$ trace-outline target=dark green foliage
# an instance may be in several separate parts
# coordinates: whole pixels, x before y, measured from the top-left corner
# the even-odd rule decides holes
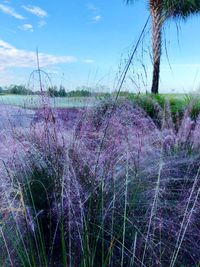
[[[10,85],[5,91],[5,93],[20,95],[28,95],[32,94],[32,91],[24,86],[25,85]]]
[[[66,97],[67,95],[65,88],[62,86],[60,86],[59,91],[57,86],[52,86],[54,87],[49,87],[47,91],[48,95],[51,97]]]
[[[198,0],[159,0],[161,1],[157,1],[162,7],[163,16],[166,18],[173,17],[185,18],[193,14],[200,12],[200,1]],[[126,5],[127,4],[130,4],[135,2],[135,0],[125,0]],[[150,6],[154,1],[149,1]]]
[[[122,91],[118,92],[116,91],[111,94],[114,96],[118,95],[120,97],[128,97],[129,96],[129,92],[127,91]]]
[[[67,94],[64,87],[62,86],[60,86],[59,92],[58,92],[60,97],[64,97],[68,95]]]
[[[200,1],[198,0],[165,0],[164,2],[163,0],[164,10],[168,11],[167,12],[167,16],[174,17],[180,17],[185,18],[200,11]]]
[[[198,101],[195,103],[194,104],[192,107],[191,112],[190,115],[191,113],[191,118],[194,120],[196,120],[200,112],[200,101]]]
[[[177,118],[181,119],[183,116],[185,110],[187,106],[186,105],[183,99],[179,98],[181,99],[175,98],[170,98],[169,101],[169,105],[170,103],[172,117],[174,121],[174,123],[177,119]]]
[[[55,182],[54,177],[48,173],[48,169],[38,169],[38,168],[33,166],[33,167],[30,179],[29,177],[29,181],[27,184],[24,188],[24,192],[27,197],[28,204],[31,206],[35,206],[33,207],[37,210],[45,209],[48,209],[49,207],[50,196],[51,196],[55,186]]]
[[[200,100],[198,96],[186,95],[184,98],[184,102],[185,106],[190,106],[190,115],[192,119],[196,121],[197,118],[200,112]]]
[[[157,95],[153,95],[152,98],[159,103],[159,105],[163,108],[164,108],[166,103],[166,99],[164,95],[158,94]]]
[[[91,95],[91,94],[87,89],[86,87],[80,88],[75,89],[77,90],[71,90],[73,91],[66,92],[65,88],[62,86],[60,86],[59,91],[57,87],[58,86],[52,86],[54,87],[49,87],[47,92],[50,97],[90,97]]]
[[[49,87],[47,91],[48,95],[48,96],[53,97],[58,97],[59,95],[58,88],[55,86],[51,87]]]
[[[168,103],[171,111],[172,118],[175,124],[177,124],[183,117],[185,110],[189,108],[190,110],[190,115],[192,120],[196,120],[200,112],[200,100],[198,97],[194,98],[189,95],[182,96],[181,94],[180,96],[174,95],[175,96],[169,95],[160,95],[162,94],[155,95],[151,95],[149,94],[145,95],[141,95],[129,94],[128,98],[138,105],[139,106],[146,111],[146,112],[154,121],[158,126],[161,126],[161,121],[159,121],[162,117],[162,113],[165,108],[166,103]]]
[[[165,105],[165,99],[163,96],[159,95],[149,95],[151,94],[143,95],[139,95],[131,94],[129,97],[130,101],[131,100],[140,107],[153,119],[157,126],[161,127],[161,120],[162,114],[160,114]]]
[[[69,92],[67,92],[66,96],[71,97],[90,97],[91,95],[91,94],[88,90],[82,89],[76,89],[78,90],[73,90]]]

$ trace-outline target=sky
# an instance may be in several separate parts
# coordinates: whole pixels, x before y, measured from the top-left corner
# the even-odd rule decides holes
[[[116,82],[123,67],[131,52],[131,49],[136,43],[149,14],[147,1],[136,1],[134,5],[125,5],[123,0],[78,0],[74,1],[66,0],[49,1],[45,0],[38,1],[34,0],[7,0],[0,3],[0,85],[4,86],[12,84],[37,84],[37,77],[30,74],[37,68],[36,49],[38,49],[40,66],[50,78],[52,84],[63,85],[70,90],[82,85],[94,87],[103,90],[117,90]],[[163,46],[161,66],[161,73],[160,92],[188,92],[200,89],[200,37],[199,33],[200,16],[194,16],[184,21],[175,21],[169,20],[165,25],[163,37]],[[151,23],[148,23],[144,38],[134,58],[123,89],[134,92],[148,90],[150,89],[152,72],[152,66],[150,54],[151,50]]]

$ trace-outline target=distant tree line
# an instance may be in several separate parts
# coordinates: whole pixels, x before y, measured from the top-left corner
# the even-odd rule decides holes
[[[3,89],[1,86],[0,91],[0,93],[3,94],[8,94],[23,95],[30,95],[34,93],[29,89],[27,88],[23,85],[11,85]]]
[[[99,97],[108,98],[117,94],[121,97],[127,97],[130,93],[127,91],[115,92],[109,93],[110,89],[104,86],[92,87],[84,86],[78,87],[74,90],[68,91],[67,92],[64,86],[56,87],[58,86],[51,86],[46,90],[45,94],[49,96],[50,97],[91,97],[91,96],[95,97]],[[11,85],[9,86],[4,88],[0,87],[0,94],[2,95],[6,94],[23,95],[39,95],[42,93],[39,91],[34,91],[34,92],[23,85]]]
[[[51,97],[86,97],[91,96],[91,92],[89,90],[89,86],[88,88],[84,86],[82,87],[77,87],[77,89],[75,90],[70,91],[66,92],[66,89],[62,86],[59,87],[59,88],[56,86],[52,86],[47,89],[46,94]],[[39,95],[40,93],[40,91],[38,91],[34,92],[23,85],[11,85],[9,86],[4,88],[0,87],[0,94],[5,94],[24,95]]]
[[[83,86],[81,87],[77,87],[76,90],[68,91],[66,93],[66,90],[64,86],[56,87],[58,86],[52,86],[47,89],[46,94],[51,97],[88,97],[92,95],[90,87]],[[9,86],[4,88],[0,87],[0,94],[5,94],[24,95],[39,95],[40,93],[39,91],[35,92],[23,85],[11,85]]]
[[[78,89],[67,92],[66,92],[65,88],[62,86],[61,85],[59,89],[57,86],[53,86],[48,88],[47,92],[50,97],[89,97],[93,94],[89,91],[92,90],[88,87],[82,86],[84,87],[78,87],[76,88]]]
[[[65,88],[62,86],[60,86],[59,90],[57,86],[51,86],[53,87],[49,87],[47,91],[47,94],[51,97],[66,97],[67,95]]]

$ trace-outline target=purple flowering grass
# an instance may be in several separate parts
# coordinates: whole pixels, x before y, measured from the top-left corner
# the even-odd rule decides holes
[[[21,124],[15,125],[10,121],[9,127],[1,127],[0,136],[1,159],[0,164],[0,245],[0,265],[5,266],[143,266],[198,266],[200,255],[199,177],[200,117],[193,121],[190,115],[191,109],[186,110],[178,128],[174,121],[168,104],[162,109],[158,106],[159,116],[151,119],[144,110],[134,102],[120,101],[115,105],[110,101],[89,109],[53,109],[47,106],[31,113],[31,119],[21,118]]]

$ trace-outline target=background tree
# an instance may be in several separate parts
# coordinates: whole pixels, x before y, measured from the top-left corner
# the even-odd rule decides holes
[[[48,95],[48,96],[53,97],[58,97],[59,95],[59,94],[57,86],[51,86],[53,87],[49,87],[47,91]]]
[[[149,7],[152,19],[152,39],[153,61],[153,75],[151,92],[157,94],[159,89],[160,66],[161,53],[162,49],[162,29],[165,21],[170,18],[181,18],[185,19],[189,16],[196,13],[200,12],[200,0],[149,0]],[[133,0],[125,0],[127,4],[135,2]]]
[[[58,93],[60,97],[66,97],[67,94],[65,88],[61,85]]]
[[[32,93],[32,91],[24,86],[25,85],[17,85],[13,84],[15,85],[10,85],[5,91],[5,93],[20,95],[31,95]]]

